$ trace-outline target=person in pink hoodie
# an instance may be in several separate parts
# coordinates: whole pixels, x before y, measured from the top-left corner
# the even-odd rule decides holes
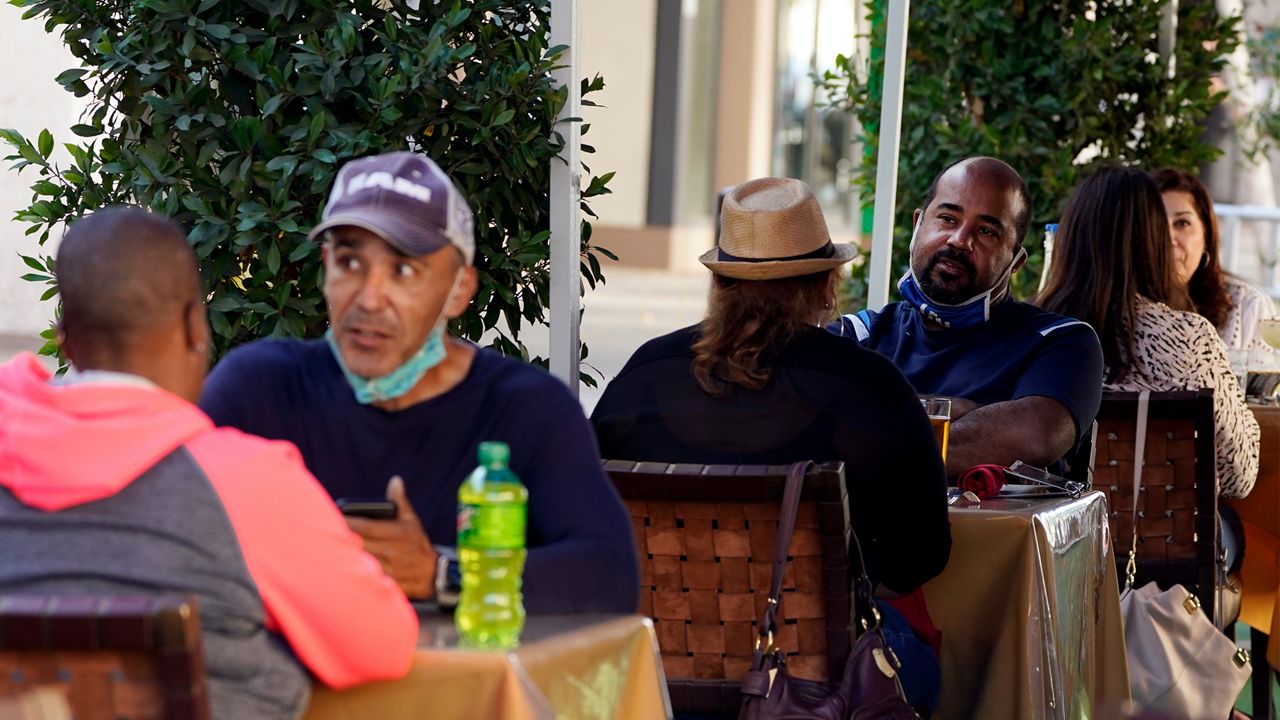
[[[404,675],[411,663],[417,638],[417,617],[402,592],[366,551],[291,445],[217,427],[195,406],[207,367],[210,334],[195,257],[181,230],[170,221],[133,207],[101,210],[72,225],[58,251],[56,271],[61,297],[60,344],[73,370],[55,379],[28,353],[0,365],[0,593],[134,594],[179,591],[199,599],[213,716],[229,718],[291,718],[305,711],[313,678],[336,689]]]

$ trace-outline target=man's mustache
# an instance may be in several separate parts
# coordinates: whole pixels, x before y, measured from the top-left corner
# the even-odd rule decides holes
[[[936,252],[929,260],[925,270],[925,275],[930,275],[940,260],[947,260],[963,267],[971,278],[976,277],[976,268],[969,257],[953,248],[945,247]]]
[[[397,331],[394,324],[383,318],[356,310],[349,310],[342,321],[340,327],[345,330],[354,327],[364,330],[393,334]]]

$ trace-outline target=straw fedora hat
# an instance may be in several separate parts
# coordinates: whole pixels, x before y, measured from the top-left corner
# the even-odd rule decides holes
[[[699,260],[715,274],[732,278],[754,280],[783,278],[815,273],[837,267],[852,260],[857,255],[854,245],[832,243],[820,206],[813,192],[803,181],[787,178],[760,178],[736,186],[725,196],[721,213],[721,232],[719,246],[703,254]]]

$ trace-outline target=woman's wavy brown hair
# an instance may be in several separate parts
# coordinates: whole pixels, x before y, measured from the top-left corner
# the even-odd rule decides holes
[[[1209,192],[1197,178],[1183,171],[1166,168],[1150,173],[1160,192],[1187,192],[1192,198],[1196,212],[1205,230],[1205,249],[1206,259],[1188,281],[1188,292],[1198,313],[1210,320],[1217,329],[1222,330],[1233,305],[1226,288],[1226,278],[1219,261],[1220,233]]]
[[[814,327],[816,321],[826,322],[833,313],[835,297],[832,276],[837,270],[787,278],[760,280],[739,280],[714,274],[707,315],[700,324],[700,337],[692,346],[694,357],[691,368],[700,387],[711,395],[720,396],[732,384],[755,390],[763,388],[769,381],[773,364],[784,347],[801,331]]]

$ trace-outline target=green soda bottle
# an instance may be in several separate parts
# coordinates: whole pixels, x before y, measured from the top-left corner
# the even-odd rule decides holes
[[[510,450],[507,444],[500,442],[482,442],[478,449],[479,465],[460,486],[458,498],[457,546],[462,577],[461,590],[455,614],[456,628],[463,643],[472,647],[503,648],[516,646],[525,622],[521,585],[526,552],[527,489],[508,467]]]

